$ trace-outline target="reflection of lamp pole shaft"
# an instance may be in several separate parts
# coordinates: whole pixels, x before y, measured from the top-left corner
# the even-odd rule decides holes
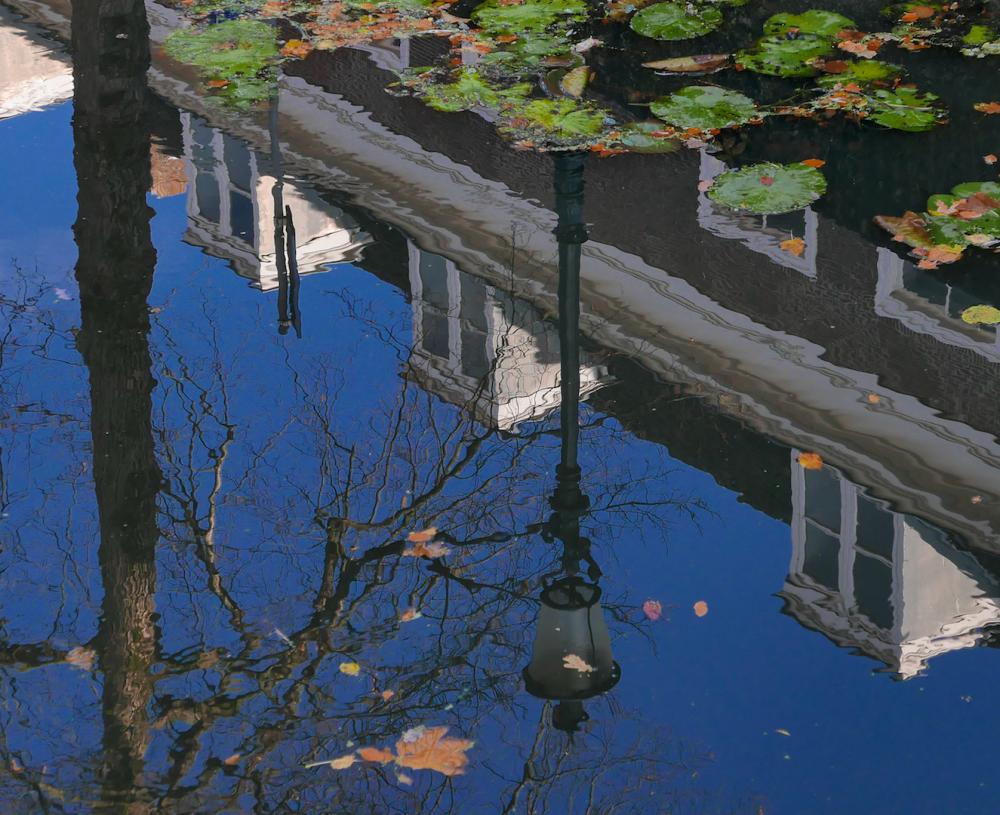
[[[582,219],[584,158],[580,155],[568,154],[555,157],[555,187],[558,224],[555,232],[559,248],[559,280],[558,289],[561,397],[561,424],[562,442],[560,475],[578,481],[579,469],[577,458],[579,423],[580,375],[579,348],[580,278],[581,244],[587,240],[587,231]]]
[[[289,325],[288,304],[288,277],[285,252],[283,187],[283,169],[278,132],[278,97],[276,92],[270,99],[269,110],[269,129],[271,152],[271,166],[274,182],[272,187],[274,243],[275,258],[278,280],[278,324],[280,333],[285,334]]]

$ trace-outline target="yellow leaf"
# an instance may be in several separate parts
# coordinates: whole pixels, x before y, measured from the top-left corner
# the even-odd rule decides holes
[[[431,769],[448,776],[462,774],[468,762],[468,758],[465,753],[473,746],[474,742],[463,739],[446,738],[447,726],[428,728],[418,728],[405,734],[396,744],[396,764],[411,769]]]
[[[339,665],[340,672],[346,675],[352,676],[356,676],[360,673],[361,667],[357,662],[344,662]]]

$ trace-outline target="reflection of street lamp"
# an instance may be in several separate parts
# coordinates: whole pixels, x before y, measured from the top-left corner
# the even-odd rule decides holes
[[[269,106],[269,124],[272,171],[275,179],[272,191],[274,206],[274,232],[275,256],[278,278],[278,330],[281,335],[287,334],[289,327],[294,327],[297,337],[301,338],[301,316],[299,310],[299,278],[294,226],[290,207],[285,206],[283,200],[283,171],[278,130],[278,91],[276,87]]]
[[[558,224],[555,232],[559,246],[559,319],[561,403],[560,408],[561,454],[556,473],[557,485],[551,500],[553,511],[542,533],[547,540],[559,539],[564,547],[560,571],[545,578],[532,658],[523,675],[527,691],[537,697],[559,701],[553,712],[553,725],[572,734],[588,717],[581,701],[612,689],[620,677],[620,667],[613,661],[609,634],[600,604],[599,569],[590,554],[590,541],[580,535],[580,519],[590,505],[580,488],[581,472],[577,461],[580,384],[579,333],[581,244],[589,237],[582,219],[584,158],[580,155],[566,154],[555,158],[555,187]],[[566,657],[576,656],[586,664],[565,665]],[[587,577],[579,574],[581,563],[587,563]]]

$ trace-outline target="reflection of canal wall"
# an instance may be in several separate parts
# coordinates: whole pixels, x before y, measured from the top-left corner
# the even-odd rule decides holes
[[[73,95],[72,66],[61,50],[45,40],[38,29],[21,21],[10,11],[0,5],[0,121],[67,100]]]

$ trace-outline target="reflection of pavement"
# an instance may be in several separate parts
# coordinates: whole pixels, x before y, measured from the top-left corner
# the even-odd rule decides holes
[[[12,12],[0,5],[0,120],[43,108],[72,98],[73,88],[72,73],[69,61],[54,44],[45,41],[35,29],[19,20]]]

